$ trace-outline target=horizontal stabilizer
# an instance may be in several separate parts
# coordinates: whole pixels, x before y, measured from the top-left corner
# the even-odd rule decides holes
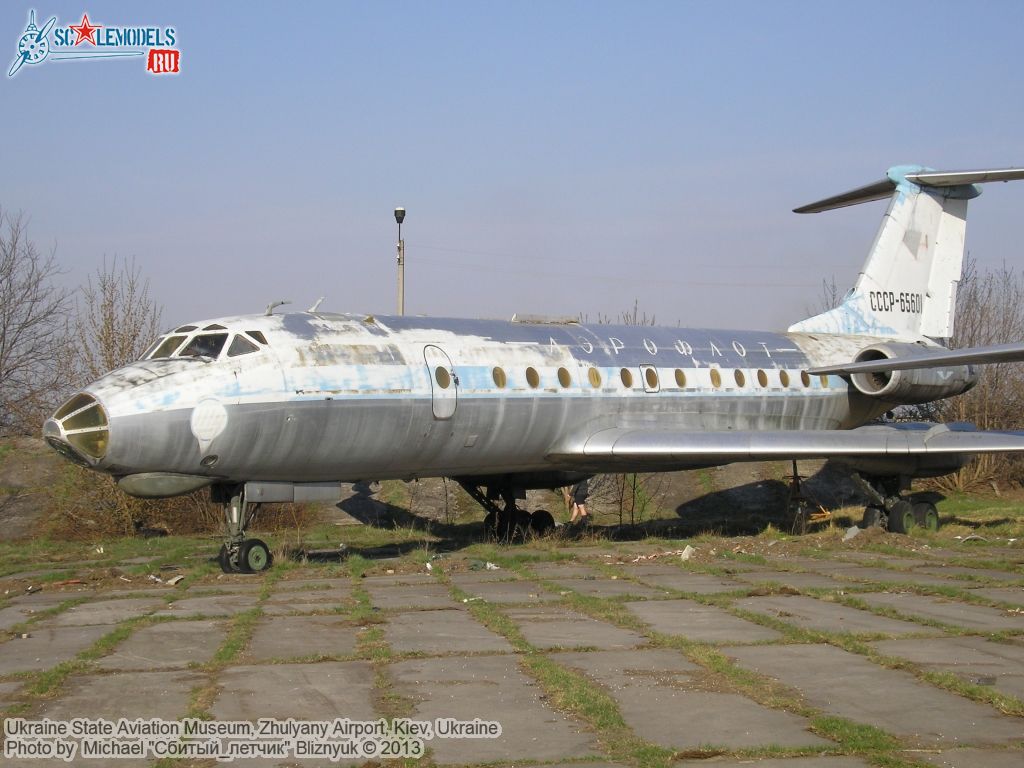
[[[1024,179],[1024,168],[1007,168],[1004,169],[909,173],[905,175],[906,179],[921,186],[938,187],[945,187],[992,182],[1005,182]]]
[[[891,196],[896,186],[894,182],[887,178],[880,181],[834,196],[794,209],[794,213],[815,213],[887,198]]]
[[[989,364],[1024,361],[1024,344],[1020,343],[950,350],[943,349],[935,353],[859,362],[852,362],[809,369],[808,373],[814,375],[848,375],[866,373],[878,373],[905,370],[966,365]]]
[[[582,466],[589,463],[604,468],[617,466],[662,468],[667,465],[692,465],[791,459],[826,459],[956,455],[982,453],[1024,452],[1024,432],[979,431],[968,425],[895,424],[866,426],[851,430],[736,431],[710,432],[676,430],[614,428],[602,430],[580,440],[568,442],[550,452],[547,458],[555,464]]]
[[[886,179],[794,209],[794,213],[815,213],[887,198],[896,190],[899,183],[903,180],[919,186],[936,188],[968,186],[974,184],[1000,181],[1004,182],[1024,179],[1024,168],[1014,168],[956,171],[934,171],[917,166],[918,170],[912,170],[907,167],[896,167],[889,170]]]

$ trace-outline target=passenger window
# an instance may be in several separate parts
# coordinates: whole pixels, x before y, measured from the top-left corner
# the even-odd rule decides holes
[[[192,341],[177,355],[181,357],[207,357],[214,358],[218,357],[226,342],[228,334],[224,333],[219,333],[215,334],[203,334],[195,336]]]
[[[236,334],[232,340],[227,353],[228,357],[234,357],[252,353],[259,350],[258,346],[241,335]]]
[[[167,338],[162,342],[152,354],[150,359],[166,358],[171,356],[186,339],[184,335],[175,335]]]

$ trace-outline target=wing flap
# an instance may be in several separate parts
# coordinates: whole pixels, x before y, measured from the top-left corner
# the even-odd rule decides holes
[[[851,430],[734,431],[700,431],[614,428],[602,430],[580,440],[569,441],[549,452],[548,460],[560,464],[594,463],[604,466],[617,464],[692,465],[792,459],[878,457],[922,455],[956,455],[982,453],[1024,452],[1024,432],[1002,432],[978,431],[967,425],[908,425],[873,425]]]

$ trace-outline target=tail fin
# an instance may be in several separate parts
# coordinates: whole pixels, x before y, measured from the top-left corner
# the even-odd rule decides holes
[[[899,166],[889,169],[885,180],[796,209],[796,213],[814,213],[884,198],[891,195],[891,201],[856,284],[838,307],[792,325],[789,331],[871,335],[915,340],[922,336],[945,338],[952,337],[957,284],[961,277],[968,201],[980,194],[977,183],[1024,179],[1024,169],[1017,168],[983,171],[936,172],[919,166]]]

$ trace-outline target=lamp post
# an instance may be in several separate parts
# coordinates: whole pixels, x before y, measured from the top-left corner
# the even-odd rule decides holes
[[[395,219],[398,225],[397,261],[398,269],[398,315],[404,315],[404,270],[405,264],[404,241],[401,234],[401,227],[405,217],[406,212],[403,207],[397,207],[394,211]]]

